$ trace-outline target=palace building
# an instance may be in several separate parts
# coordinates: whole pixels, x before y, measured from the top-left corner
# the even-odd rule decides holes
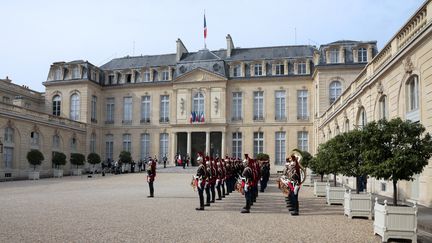
[[[25,177],[29,167],[25,155],[31,148],[39,148],[46,157],[40,169],[42,177],[52,175],[51,155],[53,151],[63,151],[68,157],[73,152],[100,154],[103,160],[117,160],[121,150],[130,151],[135,161],[157,156],[159,160],[165,155],[172,164],[176,154],[191,155],[193,162],[198,151],[214,156],[242,157],[246,154],[255,155],[263,152],[270,155],[273,171],[281,170],[290,151],[297,148],[314,153],[319,144],[339,133],[364,125],[367,121],[398,116],[421,122],[431,131],[432,121],[428,115],[430,105],[428,93],[432,82],[428,74],[432,65],[430,37],[432,17],[431,2],[427,1],[379,53],[375,41],[360,41],[342,40],[319,46],[299,45],[247,48],[236,48],[230,35],[226,35],[226,48],[214,51],[206,49],[190,52],[179,38],[176,43],[176,51],[170,54],[131,56],[114,59],[99,67],[87,61],[54,62],[49,69],[44,94],[14,84],[8,79],[0,80],[0,134],[3,138],[3,154],[0,165],[0,179],[7,177],[16,178]],[[402,196],[430,206],[432,195],[420,197],[421,192],[432,191],[432,170],[429,166],[416,181],[401,185]],[[369,188],[384,194],[391,193],[384,182],[372,181]],[[350,183],[351,178],[341,178],[344,182]],[[68,162],[65,173],[72,167]]]

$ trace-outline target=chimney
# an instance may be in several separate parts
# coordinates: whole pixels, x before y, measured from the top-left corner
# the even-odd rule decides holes
[[[234,49],[234,45],[231,37],[229,33],[226,37],[227,43],[227,57],[231,57],[232,50]]]
[[[176,42],[177,43],[176,60],[177,62],[181,60],[182,56],[184,53],[188,53],[188,51],[183,43],[179,37]]]

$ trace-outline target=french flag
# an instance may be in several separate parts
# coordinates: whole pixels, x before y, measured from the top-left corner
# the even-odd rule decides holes
[[[193,115],[191,111],[190,119],[190,123],[194,122],[193,121]]]
[[[207,35],[207,31],[206,20],[205,13],[204,16],[204,39],[206,39]]]
[[[204,114],[203,112],[201,113],[200,122],[204,122],[205,121]]]

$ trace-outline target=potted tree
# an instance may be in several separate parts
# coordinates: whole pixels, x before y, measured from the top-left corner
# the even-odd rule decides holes
[[[96,153],[90,153],[87,157],[88,164],[89,163],[93,165],[92,171],[93,175],[95,170],[95,165],[101,163],[101,159],[99,155]],[[89,177],[91,177],[90,175]]]
[[[121,167],[126,166],[132,162],[132,160],[131,153],[127,151],[122,151],[119,156],[119,163],[123,166]]]
[[[63,177],[63,170],[61,166],[62,166],[66,164],[66,156],[64,153],[60,152],[53,152],[52,155],[52,162],[54,166],[53,175],[55,177],[59,177],[57,178]]]
[[[339,151],[339,156],[341,159],[342,167],[341,171],[343,175],[350,177],[354,177],[356,183],[355,189],[356,193],[353,195],[351,190],[345,190],[344,199],[344,215],[346,215],[350,218],[355,217],[367,217],[372,220],[372,197],[370,193],[360,193],[360,177],[367,174],[367,167],[362,156],[364,150],[364,146],[368,143],[369,136],[365,136],[366,132],[363,130],[354,130],[341,134],[341,143],[342,141],[346,149]]]
[[[82,174],[82,168],[79,167],[83,165],[84,165],[85,161],[85,157],[83,154],[79,153],[71,153],[70,160],[71,164],[76,166],[72,171],[73,175],[77,176],[81,176]]]
[[[44,157],[42,153],[39,150],[35,149],[31,149],[27,154],[27,159],[31,166],[32,164],[33,168],[33,171],[29,171],[28,175],[29,179],[36,180],[40,178],[40,174],[39,171],[36,171],[36,167],[41,164],[44,159]]]
[[[319,146],[318,151],[315,157],[312,158],[309,165],[313,172],[319,174],[321,178],[320,181],[316,180],[314,182],[314,195],[318,197],[322,197],[326,196],[326,189],[327,183],[323,179],[328,170],[327,165],[327,161],[330,159],[328,150],[330,149],[328,145],[329,144],[324,143]]]
[[[395,118],[389,121],[381,120],[367,124],[365,130],[371,138],[364,155],[370,169],[370,174],[378,179],[390,180],[393,184],[393,205],[388,205],[386,201],[382,205],[375,199],[374,212],[375,216],[374,223],[374,233],[380,235],[385,242],[390,238],[399,238],[417,240],[417,208],[415,203],[413,207],[403,206],[398,206],[397,197],[397,183],[401,180],[412,180],[414,175],[422,172],[432,154],[432,139],[429,133],[424,134],[425,130],[422,124],[409,121],[403,121],[399,118]]]

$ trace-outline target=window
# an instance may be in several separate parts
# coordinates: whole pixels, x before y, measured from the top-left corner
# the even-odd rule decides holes
[[[169,96],[167,95],[161,95],[160,98],[160,122],[169,122]]]
[[[30,137],[31,139],[30,143],[31,141],[31,146],[34,147],[39,147],[40,143],[39,134],[38,132],[31,132]]]
[[[141,100],[141,123],[150,123],[151,107],[151,97],[149,96],[143,96]]]
[[[364,108],[365,107],[361,107],[359,110],[358,114],[357,125],[359,128],[363,128],[366,124],[367,123],[366,112]]]
[[[286,74],[283,72],[285,71],[284,68],[284,64],[279,63],[275,65],[275,74],[278,75],[282,75]]]
[[[131,152],[131,134],[123,134],[123,151]]]
[[[254,64],[254,76],[261,76],[263,75],[262,64]]]
[[[349,120],[347,119],[346,118],[344,128],[344,132],[348,132],[350,129],[349,124]]]
[[[240,77],[241,75],[241,69],[240,65],[235,65],[233,68],[233,77]]]
[[[286,133],[284,132],[276,132],[275,145],[275,153],[276,157],[275,164],[278,165],[282,165],[285,163],[286,153],[285,144],[286,146],[286,138],[285,140]]]
[[[132,77],[132,75],[130,74],[126,74],[126,83],[131,83]]]
[[[134,82],[136,83],[141,82],[140,76],[140,72],[136,71],[134,73]]]
[[[240,132],[234,132],[232,138],[232,154],[233,158],[242,158],[242,133]]]
[[[109,85],[114,84],[114,75],[109,75],[108,78],[108,84],[111,84]]]
[[[71,96],[70,111],[70,119],[74,120],[76,121],[80,119],[80,98],[78,94],[76,93]]]
[[[308,114],[308,91],[306,90],[298,90],[297,93],[297,115],[299,120],[307,120],[309,119]]]
[[[419,87],[418,77],[416,74],[409,79],[407,83],[408,89],[408,111],[410,111],[417,110],[419,107],[419,90],[418,85]]]
[[[263,132],[254,132],[254,138],[253,145],[254,143],[253,151],[253,155],[255,159],[258,153],[263,153],[263,147],[264,141]]]
[[[75,152],[73,153],[77,152],[77,140],[76,138],[72,138],[71,140],[70,149],[71,147],[71,152]]]
[[[52,105],[53,109],[52,114],[55,116],[60,116],[61,112],[61,99],[59,95],[55,95],[53,98],[52,102],[53,106]]]
[[[285,107],[285,91],[276,91],[275,94],[275,120],[279,120],[278,121],[287,119],[286,118]]]
[[[52,149],[55,150],[60,150],[60,137],[58,135],[54,135],[52,138]]]
[[[73,66],[72,73],[72,79],[79,79],[80,77],[80,70],[79,66],[75,66],[74,68]]]
[[[308,132],[306,131],[299,131],[297,135],[298,135],[298,139],[297,144],[298,149],[302,150],[303,151],[308,151]]]
[[[330,83],[329,92],[329,101],[331,105],[339,96],[340,96],[342,88],[341,82],[339,81],[333,81]]]
[[[92,96],[91,101],[91,122],[93,122],[97,123],[97,98],[96,96]]]
[[[123,124],[131,124],[132,122],[132,97],[124,97],[124,101],[123,116]]]
[[[170,71],[166,70],[162,72],[162,81],[166,81],[169,80],[169,72]]]
[[[56,68],[54,74],[54,80],[60,80],[62,79],[61,68]]]
[[[4,165],[5,169],[12,169],[13,158],[14,148],[12,147],[6,147],[5,145],[4,149],[3,156]]]
[[[306,74],[306,62],[300,62],[297,64],[298,68],[298,74]]]
[[[114,142],[113,135],[111,134],[107,134],[105,140],[105,151],[106,159],[113,160],[113,148]]]
[[[106,124],[110,124],[114,123],[114,119],[115,103],[115,98],[107,98],[106,101]]]
[[[367,62],[367,52],[366,48],[359,48],[358,51],[358,62]]]
[[[232,119],[233,121],[237,121],[242,120],[242,92],[233,92],[233,96],[232,111]]]
[[[142,133],[144,134],[141,134],[141,158],[142,160],[146,160],[150,155],[150,134],[146,133]]]
[[[264,120],[263,110],[264,106],[263,102],[264,100],[263,91],[255,91],[254,94],[254,104],[253,102],[254,108],[254,120]]]
[[[153,81],[159,81],[159,74],[155,69],[153,72]]]
[[[382,182],[380,183],[381,187],[381,191],[384,192],[386,191],[386,182]]]
[[[121,83],[122,75],[123,74],[117,73],[116,75],[117,79],[117,83]]]
[[[381,119],[385,118],[386,120],[388,117],[387,100],[387,98],[384,94],[379,100],[379,118]]]
[[[91,153],[95,153],[96,151],[96,134],[94,133],[92,133],[90,139],[90,151]]]
[[[10,127],[6,127],[5,130],[5,144],[10,144],[14,143],[14,129]]]
[[[204,116],[204,95],[200,92],[198,92],[194,94],[192,102],[192,112],[194,112],[196,116],[200,117]]]
[[[339,63],[339,50],[337,49],[331,49],[329,52],[330,63]]]
[[[167,156],[168,158],[168,133],[161,133],[160,136],[160,140],[159,157],[161,158],[158,158],[162,161],[164,156]]]
[[[5,96],[4,95],[2,99],[4,103],[10,103],[11,102],[9,97]]]
[[[150,73],[149,71],[145,71],[144,74],[143,79],[144,77],[144,82],[151,82]]]

